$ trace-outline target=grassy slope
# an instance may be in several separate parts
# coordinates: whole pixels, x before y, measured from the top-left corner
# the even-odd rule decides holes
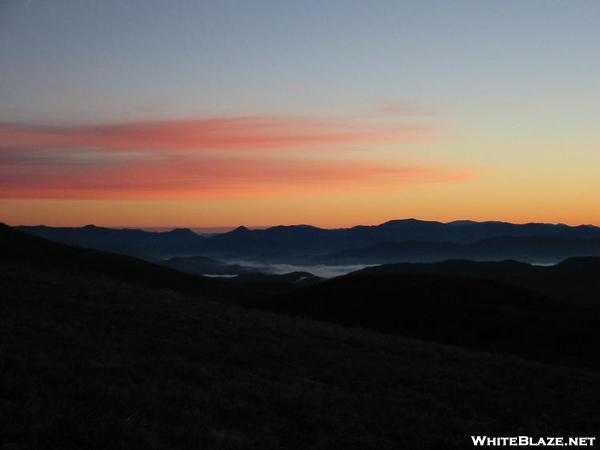
[[[539,293],[519,287],[501,284],[491,280],[443,276],[425,273],[405,274],[380,274],[376,272],[361,271],[281,295],[250,301],[246,305],[275,312],[308,317],[347,326],[361,327],[381,332],[495,353],[510,354],[541,362],[590,369],[600,369],[600,354],[597,350],[600,339],[600,308],[570,304],[549,298]]]
[[[375,449],[466,448],[471,434],[590,435],[600,429],[597,402],[600,397],[600,376],[594,373],[536,364],[308,321],[277,316],[142,287],[99,275],[70,270],[33,268],[25,262],[1,262],[0,301],[0,441],[9,444],[5,448],[57,449],[158,448],[316,448]]]

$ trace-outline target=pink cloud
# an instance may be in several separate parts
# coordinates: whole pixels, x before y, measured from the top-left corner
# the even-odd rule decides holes
[[[292,149],[345,149],[354,144],[365,145],[386,142],[410,142],[443,139],[428,125],[365,123],[332,119],[322,120],[298,118],[234,117],[196,120],[162,121],[71,127],[59,127],[0,124],[0,198],[140,199],[203,198],[216,196],[279,195],[291,192],[319,192],[324,189],[344,191],[407,189],[410,185],[433,182],[457,182],[473,175],[468,170],[348,160],[340,159],[344,154],[336,151],[336,160],[325,160],[318,151],[304,153],[301,159]]]
[[[187,199],[223,196],[277,195],[293,192],[318,192],[324,189],[345,192],[376,190],[404,189],[412,185],[421,183],[461,181],[472,176],[468,170],[452,170],[435,167],[397,166],[356,161],[320,161],[261,158],[231,158],[182,155],[178,154],[148,159],[131,159],[110,164],[84,163],[80,161],[76,164],[42,163],[34,158],[26,158],[21,161],[14,159],[10,161],[0,159],[0,198],[61,198],[84,199]]]
[[[434,141],[447,138],[438,135],[432,127],[426,124],[389,124],[367,123],[327,119],[321,120],[300,118],[239,117],[193,120],[159,121],[72,127],[31,126],[0,123],[0,141],[3,145],[18,148],[38,147],[47,148],[84,148],[94,147],[107,149],[134,150],[186,150],[199,151],[222,150],[263,150],[275,148],[284,149],[303,147],[346,145],[359,143],[404,142]]]

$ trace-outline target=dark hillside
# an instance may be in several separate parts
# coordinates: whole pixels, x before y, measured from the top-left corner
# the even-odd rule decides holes
[[[300,285],[320,282],[319,278],[307,273],[293,273],[282,275],[246,274],[233,280],[219,279],[195,275],[132,257],[73,246],[40,238],[26,233],[0,223],[0,245],[2,249],[0,259],[9,262],[24,262],[40,270],[50,269],[63,271],[67,274],[76,273],[86,273],[106,276],[125,282],[162,290],[175,291],[192,295],[198,295],[221,302],[240,303],[259,301],[270,295],[286,293],[294,290]]]
[[[334,279],[288,294],[255,302],[254,306],[272,311],[309,317],[348,326],[362,327],[382,332],[407,336],[497,353],[513,354],[540,361],[581,367],[600,368],[600,354],[596,351],[600,338],[600,307],[573,305],[559,301],[532,290],[484,279],[426,273],[394,274],[374,269],[358,272]]]
[[[471,435],[593,435],[600,427],[596,404],[600,394],[600,378],[597,373],[544,365],[298,319],[287,318],[146,287],[71,264],[71,271],[38,261],[47,249],[43,241],[33,239],[21,253],[15,247],[0,260],[0,323],[0,440],[6,449],[267,449],[398,449],[469,448]],[[91,252],[79,261],[94,265]],[[52,247],[47,247],[49,259],[54,258]]]
[[[547,267],[531,265],[514,261],[490,262],[481,262],[462,260],[456,260],[425,264],[414,264],[408,263],[394,264],[365,268],[355,274],[373,274],[391,276],[402,274],[434,274],[446,276],[457,276],[495,280],[502,283],[528,288],[559,299],[575,304],[584,304],[600,306],[600,257],[580,257],[566,260],[556,265]]]
[[[103,275],[123,281],[154,288],[176,290],[196,294],[206,294],[213,291],[220,292],[222,288],[219,281],[199,276],[187,274],[168,268],[159,266],[133,257],[66,245],[30,235],[0,223],[0,260],[5,260],[11,262],[23,262],[38,269],[60,269],[68,272],[83,273],[88,272]]]

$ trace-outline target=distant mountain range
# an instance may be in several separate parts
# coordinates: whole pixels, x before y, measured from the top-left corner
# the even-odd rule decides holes
[[[277,262],[305,262],[332,264],[347,263],[374,263],[412,261],[433,261],[455,258],[493,260],[509,258],[532,262],[555,262],[573,256],[600,256],[600,228],[591,225],[569,226],[562,224],[515,224],[503,222],[485,222],[459,221],[446,223],[408,219],[390,221],[380,225],[335,229],[323,229],[308,225],[280,226],[255,230],[239,227],[229,232],[210,236],[201,236],[188,229],[178,229],[167,232],[154,232],[130,229],[110,229],[90,225],[80,228],[56,228],[41,226],[20,226],[19,230],[60,242],[151,259],[162,259],[179,256],[204,256],[223,261],[247,260]]]
[[[324,263],[335,264],[381,264],[397,262],[433,262],[451,259],[463,259],[485,261],[517,260],[527,262],[541,264],[552,264],[571,257],[582,256],[600,256],[600,239],[589,239],[571,238],[560,236],[531,236],[527,237],[498,237],[486,239],[473,243],[431,242],[388,242],[378,244],[365,248],[346,250],[325,256],[320,260]]]
[[[51,240],[78,246],[150,259],[154,258],[181,255],[195,255],[203,251],[202,244],[206,238],[188,229],[176,229],[166,232],[146,231],[139,229],[115,229],[88,225],[83,227],[58,227],[36,226],[21,226],[16,228],[31,234]]]

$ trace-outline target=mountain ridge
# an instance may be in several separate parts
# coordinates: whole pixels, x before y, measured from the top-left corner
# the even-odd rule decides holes
[[[454,222],[447,223],[412,219],[399,219],[372,226],[359,225],[349,228],[327,229],[306,225],[276,226],[264,229],[252,229],[242,226],[228,232],[205,236],[199,235],[188,229],[178,229],[167,232],[153,232],[136,229],[115,229],[91,226],[81,228],[71,227],[55,228],[43,226],[18,226],[20,230],[53,240],[91,248],[122,253],[149,259],[179,256],[204,256],[234,259],[242,257],[263,260],[281,261],[291,258],[306,258],[329,255],[338,252],[358,249],[388,242],[428,242],[466,245],[493,238],[551,238],[571,240],[584,239],[600,239],[600,227],[582,225],[574,227],[562,224],[542,224],[538,223],[516,224],[505,222],[485,222],[463,221],[458,225]]]

